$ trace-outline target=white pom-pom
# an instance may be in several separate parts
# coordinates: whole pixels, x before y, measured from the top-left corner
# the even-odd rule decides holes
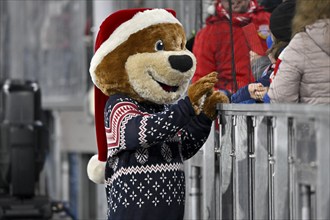
[[[105,166],[106,162],[99,161],[98,159],[98,155],[94,155],[89,161],[87,167],[87,174],[90,180],[98,184],[104,184],[105,176]]]
[[[213,3],[212,5],[210,5],[207,9],[207,13],[210,15],[215,15],[215,7]]]

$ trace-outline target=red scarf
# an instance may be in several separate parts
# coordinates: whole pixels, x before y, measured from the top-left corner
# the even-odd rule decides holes
[[[270,77],[270,81],[271,83],[274,79],[278,71],[278,70],[283,58],[283,56],[285,49],[283,49],[283,50],[279,55],[277,60],[276,61],[275,65],[274,70]]]

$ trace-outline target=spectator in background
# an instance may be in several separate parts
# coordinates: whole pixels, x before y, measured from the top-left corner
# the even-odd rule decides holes
[[[259,7],[256,0],[232,0],[232,20],[233,40],[231,43],[229,5],[228,0],[217,0],[214,5],[214,14],[209,16],[206,20],[206,26],[197,33],[194,43],[193,51],[197,59],[197,66],[195,74],[192,80],[194,82],[209,73],[214,71],[218,72],[218,81],[215,86],[215,89],[222,90],[229,96],[238,89],[250,83],[255,81],[251,69],[249,56],[250,49],[246,41],[243,31],[243,26],[253,23],[258,31],[258,35],[262,41],[263,51],[267,50],[265,39],[269,34],[269,20],[270,14]],[[236,67],[232,74],[232,57],[231,46],[233,44],[234,53],[234,63]],[[236,75],[235,79],[232,75]]]
[[[268,97],[264,98],[270,84],[270,77],[274,70],[276,66],[276,62],[280,54],[287,45],[289,44],[292,33],[292,20],[294,16],[295,10],[295,0],[290,0],[280,4],[272,13],[270,19],[270,28],[272,41],[269,46],[268,55],[271,63],[262,74],[262,77],[255,82],[245,86],[237,91],[236,93],[231,96],[231,103],[253,103],[264,102],[268,103],[269,101]]]
[[[271,63],[268,56],[267,55],[261,56],[252,52],[250,52],[251,58],[251,64],[252,72],[256,80],[258,80],[263,72]],[[280,4],[282,3],[282,0],[258,0],[259,5],[263,6],[265,11],[272,13],[275,8]],[[285,0],[283,0],[284,3]]]
[[[297,0],[296,12],[292,24],[293,37],[289,44],[283,52],[282,60],[277,73],[269,88],[268,94],[272,102],[277,103],[308,103],[312,104],[323,103],[330,103],[330,16],[330,2],[327,0]]]

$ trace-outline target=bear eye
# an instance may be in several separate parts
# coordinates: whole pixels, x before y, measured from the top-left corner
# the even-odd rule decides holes
[[[164,50],[164,45],[162,41],[163,40],[158,40],[155,44],[155,49],[156,51],[160,51]]]

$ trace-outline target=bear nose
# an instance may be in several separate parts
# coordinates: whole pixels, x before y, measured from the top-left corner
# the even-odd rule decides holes
[[[193,64],[193,61],[191,57],[187,55],[172,55],[168,57],[170,64],[172,68],[180,71],[181,72],[185,72],[192,68]]]

